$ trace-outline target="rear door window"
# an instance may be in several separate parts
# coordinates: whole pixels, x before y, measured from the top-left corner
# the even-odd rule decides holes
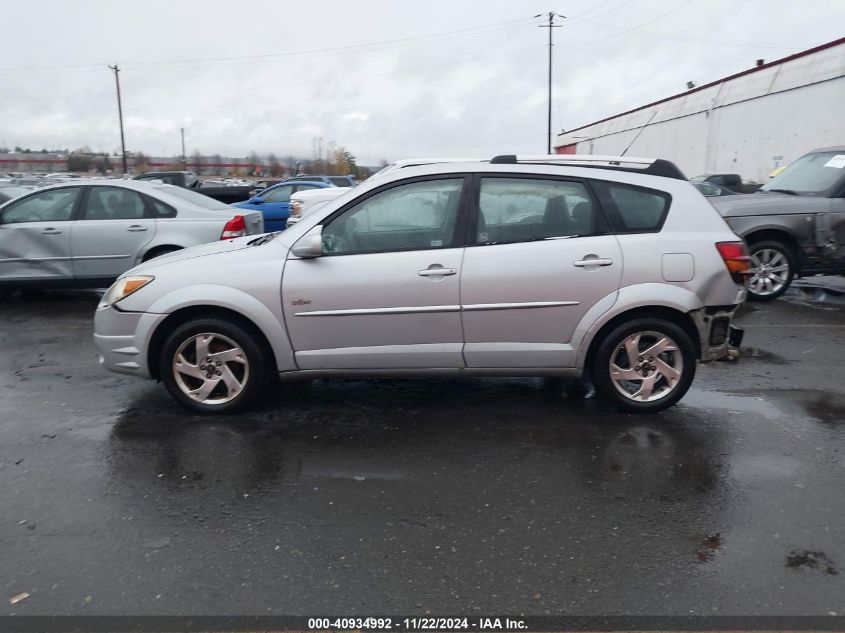
[[[272,202],[276,203],[285,202],[289,202],[293,189],[293,185],[287,185],[285,186],[280,186],[268,192],[262,196],[266,202]]]
[[[581,182],[520,177],[483,177],[481,181],[476,233],[474,243],[478,245],[520,242],[560,238],[569,238],[605,232],[605,224],[601,215],[595,207],[585,185]]]
[[[91,188],[83,214],[82,220],[139,220],[146,217],[146,208],[143,199],[139,193],[130,190],[114,187],[95,186]]]

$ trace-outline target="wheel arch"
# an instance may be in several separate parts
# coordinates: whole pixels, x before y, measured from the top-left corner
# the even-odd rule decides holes
[[[763,241],[777,241],[782,243],[790,249],[796,268],[800,270],[804,262],[804,251],[796,237],[786,230],[778,228],[767,227],[753,230],[742,237],[750,247],[755,243]]]
[[[157,244],[145,250],[141,256],[140,261],[141,263],[146,262],[155,257],[156,257],[165,252],[169,252],[183,249],[186,247],[175,244]]]
[[[258,343],[266,352],[268,361],[273,366],[271,371],[276,371],[276,360],[274,350],[267,336],[258,325],[249,318],[237,311],[226,307],[210,305],[191,305],[179,309],[169,314],[156,328],[152,334],[147,349],[147,366],[152,379],[160,380],[158,360],[168,336],[178,327],[192,320],[200,318],[219,318],[232,321],[251,332],[255,335]]]
[[[613,329],[626,322],[638,318],[658,318],[663,319],[681,327],[690,338],[696,351],[696,358],[701,358],[701,338],[695,323],[689,313],[676,308],[663,305],[642,305],[644,306],[633,307],[616,314],[601,325],[592,336],[584,356],[583,363],[585,372],[591,371],[594,357],[600,344]]]

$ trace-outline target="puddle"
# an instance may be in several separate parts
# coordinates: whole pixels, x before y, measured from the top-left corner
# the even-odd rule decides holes
[[[794,569],[809,569],[818,571],[830,575],[838,575],[839,571],[825,553],[820,551],[798,550],[792,550],[786,559],[786,567]]]
[[[753,346],[740,348],[740,360],[747,361],[760,361],[768,364],[783,365],[789,364],[791,362],[783,357],[761,348]]]
[[[682,405],[703,409],[712,409],[725,410],[736,413],[752,413],[774,418],[792,420],[803,418],[810,418],[834,427],[845,421],[845,396],[827,391],[787,389],[781,390],[738,392],[704,391],[691,389],[682,401]]]

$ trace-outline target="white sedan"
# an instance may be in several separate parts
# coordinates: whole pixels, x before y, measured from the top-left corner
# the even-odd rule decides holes
[[[317,188],[299,191],[290,195],[290,214],[287,220],[287,226],[291,226],[299,221],[308,214],[314,211],[330,201],[338,198],[352,189],[352,187],[328,187],[326,188]]]
[[[178,187],[159,183],[129,180],[87,180],[77,183],[65,183],[37,190],[0,205],[0,289],[15,286],[50,286],[103,287],[133,266],[168,252],[209,242],[263,232],[263,220],[260,212],[242,212],[201,194]]]

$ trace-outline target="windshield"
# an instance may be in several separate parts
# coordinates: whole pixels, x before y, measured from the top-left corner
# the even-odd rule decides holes
[[[845,174],[845,152],[830,151],[807,154],[788,166],[785,170],[762,187],[761,191],[787,191],[802,195],[817,196],[826,194]]]
[[[222,210],[229,209],[229,205],[202,194],[176,186],[168,186],[166,187],[156,187],[156,190],[171,196],[176,197],[200,207],[211,210]]]

